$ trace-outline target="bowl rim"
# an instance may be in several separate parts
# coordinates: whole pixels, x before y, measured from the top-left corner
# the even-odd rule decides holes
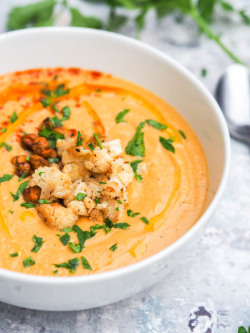
[[[0,268],[0,278],[6,278],[10,281],[16,281],[37,284],[48,284],[57,285],[77,283],[94,283],[97,281],[101,282],[107,279],[117,278],[118,276],[131,274],[148,266],[155,262],[159,261],[164,257],[174,252],[188,241],[208,220],[214,211],[216,206],[221,198],[223,192],[228,178],[230,166],[231,147],[230,138],[226,122],[218,105],[211,93],[207,89],[197,78],[182,65],[168,55],[145,43],[117,33],[87,28],[67,27],[44,27],[40,28],[31,28],[9,32],[0,33],[0,43],[6,39],[19,36],[24,37],[27,35],[42,34],[46,33],[75,34],[99,35],[126,43],[141,49],[152,54],[168,63],[173,69],[185,77],[206,98],[218,120],[224,141],[225,163],[224,161],[223,173],[220,181],[219,186],[213,199],[205,211],[194,225],[182,236],[172,244],[162,250],[151,256],[142,260],[124,267],[105,272],[79,276],[62,277],[50,276],[44,276],[22,273]]]

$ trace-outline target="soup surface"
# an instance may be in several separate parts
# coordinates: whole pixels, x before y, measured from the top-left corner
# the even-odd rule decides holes
[[[40,275],[65,276],[92,274],[120,268],[146,258],[164,249],[186,233],[197,221],[203,212],[206,202],[208,187],[208,172],[205,154],[197,137],[185,120],[170,106],[162,100],[144,89],[133,84],[107,74],[73,68],[57,68],[31,70],[0,76],[0,161],[0,230],[1,234],[0,251],[0,267],[14,271]],[[121,155],[126,164],[131,166],[133,177],[126,189],[127,199],[121,214],[116,222],[109,218],[102,221],[87,217],[80,217],[75,223],[80,229],[67,228],[63,231],[48,224],[37,207],[51,204],[44,201],[39,203],[22,205],[25,201],[21,184],[29,181],[34,176],[23,174],[17,176],[13,158],[20,155],[27,155],[27,164],[32,153],[20,144],[22,139],[28,133],[38,134],[38,127],[48,116],[62,119],[64,128],[76,130],[80,139],[79,133],[91,137],[96,132],[101,140],[120,140],[123,151]],[[96,141],[96,149],[102,149]],[[100,200],[96,198],[96,205],[100,204]],[[120,203],[118,198],[116,212]],[[121,222],[121,227],[114,225]],[[71,111],[63,113],[62,109]],[[79,238],[85,237],[84,242]]]

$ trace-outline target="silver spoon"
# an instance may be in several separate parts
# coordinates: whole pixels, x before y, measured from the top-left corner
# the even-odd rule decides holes
[[[250,78],[248,70],[245,66],[237,64],[229,66],[226,72],[221,78],[218,83],[216,89],[215,96],[224,114],[231,136],[238,140],[250,145]]]

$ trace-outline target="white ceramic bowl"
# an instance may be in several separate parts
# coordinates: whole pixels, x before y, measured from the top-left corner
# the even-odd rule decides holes
[[[79,67],[107,72],[140,85],[156,94],[177,109],[193,128],[202,143],[208,160],[210,173],[210,185],[209,196],[206,210],[198,222],[182,237],[169,247],[147,259],[130,266],[104,273],[79,277],[46,277],[23,274],[0,269],[0,301],[28,308],[46,310],[76,310],[97,307],[124,299],[133,295],[150,286],[168,273],[197,241],[201,235],[222,194],[228,174],[229,166],[230,142],[227,128],[220,110],[214,99],[198,80],[184,68],[164,54],[138,41],[115,34],[96,30],[76,28],[37,28],[2,34],[0,38],[0,75],[14,71],[40,67],[56,67],[60,66]]]

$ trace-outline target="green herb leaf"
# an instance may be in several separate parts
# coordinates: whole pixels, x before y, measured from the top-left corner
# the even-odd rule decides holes
[[[50,204],[50,201],[46,199],[39,199],[38,202],[40,204]]]
[[[14,212],[15,211],[9,210],[9,211],[12,215]]]
[[[66,262],[59,264],[55,264],[55,267],[60,268],[64,268],[68,269],[71,274],[74,274],[76,270],[79,265],[79,259],[77,258],[72,259],[68,260],[68,262]]]
[[[106,184],[106,182],[99,182],[99,184]]]
[[[124,110],[118,113],[115,120],[116,122],[117,123],[126,122],[126,120],[124,120],[125,115],[131,111],[128,109],[124,109]]]
[[[31,251],[37,253],[40,249],[43,243],[44,243],[43,238],[37,237],[35,234],[32,239],[35,243],[35,245],[32,249]]]
[[[92,270],[92,268],[89,263],[85,257],[81,257],[82,264],[84,268],[88,270]]]
[[[68,243],[70,239],[70,237],[68,233],[66,233],[59,238],[63,245],[66,246]]]
[[[69,233],[73,231],[73,229],[69,227],[67,227],[63,229],[60,231],[67,233]]]
[[[94,147],[93,143],[91,143],[88,145],[91,150],[94,151]]]
[[[131,226],[127,223],[117,223],[113,225],[115,229],[116,228],[119,228],[125,230],[129,227]]]
[[[11,151],[12,150],[12,146],[5,142],[1,142],[3,143],[0,143],[0,147],[3,148],[4,148],[8,151]]]
[[[82,135],[80,131],[78,131],[77,137],[77,141],[76,146],[78,146],[82,145],[82,141],[83,141]]]
[[[186,136],[184,132],[181,130],[179,130],[179,132],[184,139],[186,140]]]
[[[52,124],[53,128],[62,126],[62,121],[57,117],[51,117],[50,120]]]
[[[67,94],[69,94],[70,90],[71,89],[65,89],[65,84],[61,84],[59,85],[58,85],[56,89],[53,92],[53,96],[56,98],[63,96]]]
[[[96,204],[99,204],[100,203],[100,199],[96,197],[94,200]]]
[[[18,119],[17,113],[15,112],[13,112],[10,118],[10,122],[13,123]]]
[[[103,25],[101,20],[100,19],[93,17],[83,16],[77,8],[70,7],[71,17],[71,26],[80,27],[84,27],[96,29],[101,29]]]
[[[75,199],[79,201],[82,201],[86,196],[86,194],[84,193],[79,192],[76,196]]]
[[[18,181],[22,181],[27,175],[27,172],[23,172],[25,173],[22,173]]]
[[[80,253],[82,250],[83,249],[80,244],[75,244],[71,242],[68,243],[68,244],[75,254],[76,253]]]
[[[245,327],[241,326],[242,327],[238,327],[238,333],[246,333],[250,333],[250,327],[248,327],[248,332],[247,331]]]
[[[131,209],[130,209],[128,210],[127,211],[127,215],[134,218],[135,217],[140,214],[139,212],[133,213]]]
[[[34,204],[30,202],[24,202],[26,203],[22,203],[21,206],[27,208],[27,209],[36,207],[35,204]]]
[[[145,122],[141,122],[138,126],[135,134],[131,141],[128,144],[125,149],[125,151],[128,155],[144,157],[145,155],[145,154],[144,133],[142,132],[141,131],[145,125]]]
[[[17,253],[10,254],[10,257],[18,257],[18,253],[16,252]]]
[[[30,161],[30,158],[32,157],[28,156],[26,157],[26,161]]]
[[[54,270],[53,273],[57,275],[58,274],[58,270]]]
[[[60,133],[56,132],[50,128],[47,128],[43,127],[41,132],[40,130],[39,134],[38,132],[39,136],[44,137],[48,140],[49,143],[51,148],[55,149],[56,147],[56,141],[59,139],[64,139],[64,135]]]
[[[140,218],[144,223],[149,224],[149,220],[145,217],[142,217]]]
[[[107,217],[104,221],[104,223],[105,223],[107,227],[111,229],[113,226],[113,222],[108,218]]]
[[[74,230],[77,234],[78,239],[81,247],[83,248],[84,246],[84,244],[86,240],[95,236],[95,232],[92,228],[90,231],[83,231],[79,226],[75,225],[73,227],[73,232]]]
[[[122,204],[122,201],[119,199],[116,201],[120,204]]]
[[[34,265],[35,263],[35,261],[31,258],[33,257],[30,257],[26,258],[23,262],[23,266],[26,268]]]
[[[135,160],[131,162],[130,163],[130,164],[133,170],[134,174],[135,177],[137,181],[142,182],[143,178],[142,175],[141,175],[137,173],[138,165],[138,164],[142,162],[142,160]]]
[[[19,186],[17,191],[16,194],[11,193],[11,194],[14,199],[13,201],[17,201],[24,190],[25,190],[29,183],[29,181],[25,181],[27,182],[24,182]]]
[[[4,176],[0,177],[0,183],[1,183],[11,180],[13,177],[13,175],[9,174],[4,174]]]
[[[58,164],[60,162],[60,158],[56,158],[58,157],[54,158],[48,158],[48,162],[52,164],[53,163]]]
[[[7,24],[8,30],[14,30],[26,28],[30,25],[37,26],[43,26],[47,24],[52,25],[53,22],[52,17],[54,7],[56,3],[54,0],[46,0],[37,3],[21,6],[23,7],[15,7],[10,11]]]
[[[97,134],[98,133],[94,133],[94,136],[96,140],[98,145],[100,148],[101,149],[103,149],[101,142]]]
[[[62,108],[63,118],[62,116],[61,121],[65,121],[69,119],[70,117],[71,111],[69,107],[70,106],[66,106]]]
[[[167,125],[159,123],[159,122],[149,119],[145,121],[147,122],[147,124],[159,130],[162,130],[167,128]]]
[[[6,132],[6,128],[4,127],[1,128],[1,133],[5,133]]]
[[[112,252],[113,252],[117,250],[117,243],[116,243],[109,248]]]
[[[166,138],[160,136],[159,140],[163,147],[173,153],[175,153],[175,149],[172,143],[173,142],[171,138],[170,139],[166,139]]]

